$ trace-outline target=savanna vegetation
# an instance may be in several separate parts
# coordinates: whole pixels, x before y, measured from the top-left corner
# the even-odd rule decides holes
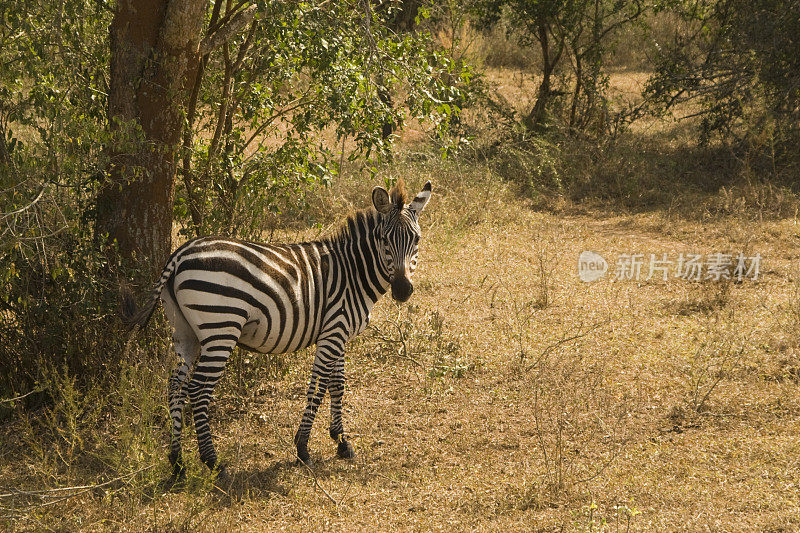
[[[5,530],[340,530],[729,531],[792,531],[800,529],[800,316],[797,259],[800,98],[800,2],[775,0],[551,1],[532,0],[279,2],[216,0],[21,0],[0,5],[0,523]],[[175,360],[162,314],[145,334],[129,334],[118,319],[121,294],[148,290],[169,251],[192,236],[211,233],[276,242],[308,241],[332,231],[350,210],[368,206],[372,186],[402,179],[415,189],[430,178],[434,194],[422,221],[423,237],[414,295],[408,304],[380,301],[367,331],[348,344],[346,420],[358,457],[338,461],[326,433],[324,408],[311,436],[315,468],[296,466],[292,437],[301,413],[312,352],[273,356],[235,351],[212,408],[217,449],[234,477],[223,492],[197,458],[192,432],[184,436],[189,478],[181,491],[164,490],[169,436],[165,383]],[[758,276],[700,279],[646,277],[651,257],[719,254],[761,256]],[[610,275],[591,284],[579,280],[576,264],[585,249],[606,257]],[[642,277],[614,280],[615,260],[625,254],[643,254]]]

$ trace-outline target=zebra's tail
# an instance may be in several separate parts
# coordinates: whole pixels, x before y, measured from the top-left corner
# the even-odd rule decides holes
[[[128,331],[132,330],[137,326],[141,329],[145,328],[158,304],[161,293],[168,280],[172,277],[177,263],[177,253],[173,253],[162,272],[159,280],[153,289],[147,302],[141,309],[137,309],[133,295],[129,292],[124,293],[121,309],[122,320]]]

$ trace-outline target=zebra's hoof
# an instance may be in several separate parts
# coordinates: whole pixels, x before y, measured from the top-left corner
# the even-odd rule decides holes
[[[295,437],[296,449],[296,453],[298,460],[296,463],[297,466],[304,464],[309,467],[313,467],[313,463],[311,460],[307,445],[307,439],[303,440],[299,439],[299,432]]]
[[[218,465],[215,469],[215,480],[223,482],[229,481],[230,479],[227,468],[223,465]]]
[[[305,466],[309,468],[313,468],[314,467],[314,463],[309,456],[304,459],[303,459],[299,457],[298,458],[295,463],[295,466],[300,467]]]
[[[215,470],[214,478],[213,483],[214,488],[225,492],[229,489],[232,483],[232,479],[227,470],[225,466],[219,465]]]
[[[181,469],[173,472],[162,484],[162,490],[170,492],[182,490],[185,486],[186,476],[185,470]]]
[[[353,447],[349,441],[342,439],[337,446],[337,456],[342,459],[351,459],[355,457],[355,452]]]

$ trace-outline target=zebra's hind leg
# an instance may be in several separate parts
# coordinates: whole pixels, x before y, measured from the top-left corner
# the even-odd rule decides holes
[[[200,351],[200,344],[194,332],[180,311],[171,297],[167,296],[164,300],[164,305],[168,318],[173,326],[173,344],[175,351],[179,357],[179,364],[173,371],[168,383],[168,402],[171,421],[171,440],[169,458],[172,469],[171,477],[166,484],[170,487],[185,480],[185,471],[183,462],[181,441],[183,425],[183,416],[187,390],[188,379],[191,369]]]
[[[353,447],[349,441],[345,438],[342,419],[342,403],[345,386],[344,359],[345,358],[341,357],[334,361],[329,383],[329,389],[331,401],[331,415],[330,436],[337,444],[337,456],[341,458],[348,459],[353,458],[355,454]]]
[[[192,405],[194,422],[196,430],[200,457],[201,461],[213,471],[217,471],[218,478],[226,479],[227,475],[224,467],[219,463],[212,439],[209,423],[208,407],[211,400],[214,388],[222,375],[227,361],[236,343],[235,335],[212,335],[201,341],[201,352],[196,366],[188,386],[188,394]]]
[[[169,458],[172,469],[170,484],[181,482],[185,479],[185,470],[182,455],[182,447],[181,440],[183,425],[183,414],[186,397],[189,369],[187,362],[182,356],[180,363],[173,371],[169,381],[168,395],[170,416],[172,423],[172,428]]]

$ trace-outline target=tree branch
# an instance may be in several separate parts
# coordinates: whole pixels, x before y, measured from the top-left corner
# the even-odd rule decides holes
[[[235,14],[227,23],[226,23],[214,32],[206,37],[200,42],[199,51],[200,55],[206,55],[226,42],[242,29],[246,25],[252,21],[257,11],[257,5],[252,5]]]
[[[42,198],[44,193],[46,189],[46,184],[41,187],[39,192],[35,198],[27,205],[23,207],[13,211],[7,212],[0,212],[0,217],[4,218],[19,214],[29,209],[35,205]]]

